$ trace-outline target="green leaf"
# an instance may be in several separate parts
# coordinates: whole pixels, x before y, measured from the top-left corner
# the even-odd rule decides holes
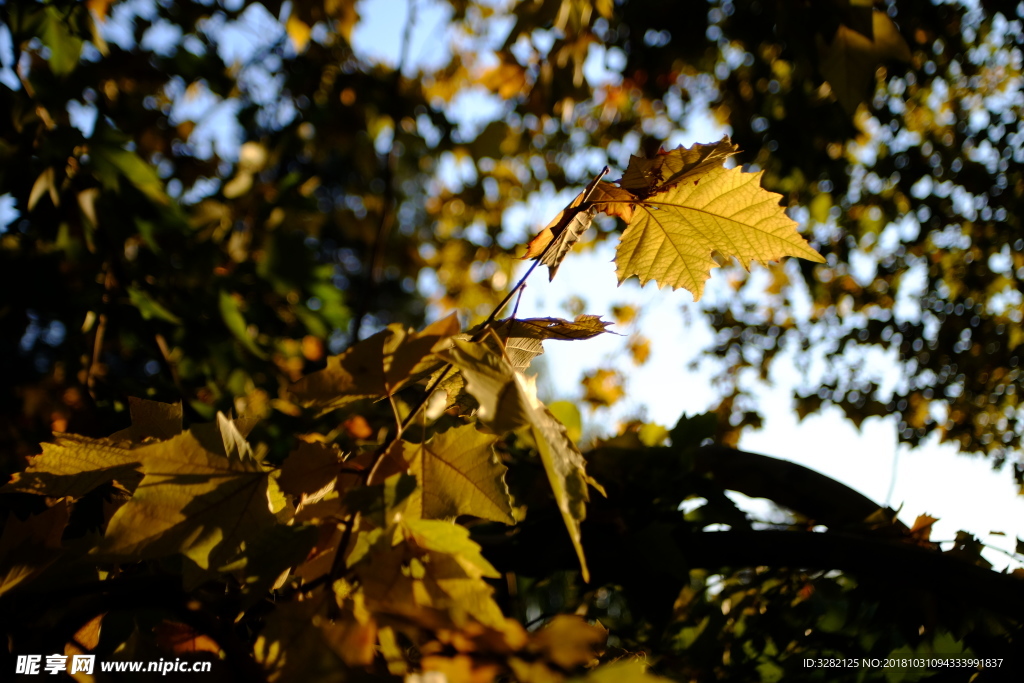
[[[218,565],[236,552],[242,543],[251,541],[276,522],[268,498],[268,475],[256,461],[234,453],[229,457],[207,450],[192,432],[186,432],[168,440],[139,448],[132,452],[142,463],[143,479],[132,498],[115,513],[95,554],[107,560],[139,560],[182,552],[203,569]],[[223,429],[231,429],[231,424],[224,418]]]
[[[579,559],[584,580],[590,580],[582,545],[580,524],[586,517],[586,504],[589,499],[587,484],[591,484],[603,493],[599,485],[586,475],[583,456],[568,435],[566,429],[537,398],[535,384],[513,368],[508,361],[485,344],[455,340],[455,348],[446,356],[465,376],[467,391],[479,401],[478,420],[497,434],[528,426],[532,432],[556,501]]]
[[[256,343],[249,333],[247,324],[238,302],[232,294],[225,290],[221,290],[219,296],[219,307],[222,318],[225,324],[239,342],[254,355],[261,359],[267,359],[266,354]]]
[[[164,320],[178,325],[182,325],[182,320],[177,316],[172,313],[143,290],[133,286],[126,287],[131,302],[139,311],[144,319],[148,320],[156,318]]]
[[[164,186],[154,167],[146,162],[134,152],[115,144],[99,142],[90,145],[90,156],[98,178],[107,189],[118,190],[120,186],[120,176],[124,178],[157,204],[166,205],[170,201],[164,190]]]
[[[64,16],[64,12],[55,5],[46,6],[39,36],[41,40],[50,50],[49,65],[54,74],[61,77],[70,73],[77,67],[83,44],[82,40],[73,33],[68,23],[69,17]]]
[[[403,442],[404,458],[420,484],[410,500],[410,508],[425,519],[453,519],[460,515],[469,515],[509,524],[516,523],[511,513],[511,502],[504,478],[507,468],[498,461],[493,449],[495,437],[481,433],[472,424],[461,426],[436,435],[422,445]]]
[[[699,301],[711,269],[718,266],[712,255],[715,251],[726,258],[735,257],[745,268],[752,261],[764,264],[792,254],[818,263],[825,260],[796,232],[796,223],[787,217],[778,203],[779,195],[765,191],[760,186],[761,172],[749,174],[737,169],[715,168],[699,176],[691,176],[650,197],[637,206],[633,219],[623,234],[616,252],[617,274],[620,284],[633,275],[639,276],[641,286],[654,279],[661,286],[687,289]]]
[[[329,357],[325,369],[307,376],[292,385],[290,389],[302,405],[327,410],[341,407],[361,398],[392,395],[415,378],[432,369],[437,363],[434,354],[450,345],[450,338],[459,331],[457,318],[454,314],[417,332],[394,323],[384,330],[356,344],[339,355]]]

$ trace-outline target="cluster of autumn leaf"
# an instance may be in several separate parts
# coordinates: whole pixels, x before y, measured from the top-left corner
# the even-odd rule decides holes
[[[760,187],[761,173],[744,173],[739,167],[725,168],[724,162],[738,150],[726,137],[715,144],[700,144],[661,153],[650,159],[633,156],[622,178],[615,184],[596,179],[529,244],[524,258],[536,258],[549,267],[552,279],[563,257],[600,212],[623,219],[627,223],[615,255],[619,284],[636,275],[642,286],[653,280],[661,286],[687,289],[699,300],[711,269],[719,266],[714,257],[734,258],[746,267],[752,260],[762,264],[788,256],[798,256],[818,263],[824,260],[796,231],[796,223],[785,214],[779,203],[780,196]]]
[[[417,668],[446,672],[449,681],[485,681],[503,672],[523,681],[559,681],[594,663],[607,633],[600,627],[571,616],[556,617],[534,633],[502,614],[487,580],[501,578],[459,519],[474,518],[512,525],[528,511],[511,498],[495,443],[514,431],[537,451],[586,581],[589,575],[581,539],[590,487],[603,491],[586,473],[584,457],[565,427],[537,397],[535,382],[524,374],[547,340],[582,340],[604,333],[609,323],[585,314],[572,321],[552,318],[494,321],[464,334],[454,314],[417,332],[393,325],[328,360],[327,367],[293,384],[291,401],[319,414],[348,408],[358,401],[390,401],[395,408],[396,431],[347,454],[318,434],[300,435],[293,451],[276,467],[246,441],[255,421],[224,417],[183,430],[181,406],[132,399],[132,426],[101,440],[60,433],[2,490],[46,496],[54,502],[44,514],[25,522],[11,518],[0,553],[0,595],[24,587],[70,557],[59,541],[74,502],[100,487],[111,487],[102,532],[75,547],[72,564],[93,567],[102,579],[112,565],[181,556],[185,589],[234,576],[248,608],[276,590],[276,605],[255,641],[253,655],[274,680],[305,680],[314,657],[307,649],[326,646],[351,667],[371,666],[379,655],[393,675]],[[618,185],[596,179],[529,247],[528,254],[555,269],[599,210],[628,221],[617,255],[620,281],[632,275],[700,293],[714,261],[711,253],[761,262],[791,254],[821,260],[798,234],[773,195],[760,189],[757,176],[722,166],[734,148],[727,140],[632,161]],[[623,662],[593,670],[591,680],[653,680],[638,663]],[[402,414],[395,395],[409,386],[426,384],[419,403]],[[411,643],[418,649],[415,664],[400,643]]]

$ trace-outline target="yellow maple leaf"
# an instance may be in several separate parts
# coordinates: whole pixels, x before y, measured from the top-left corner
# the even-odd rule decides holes
[[[632,275],[638,276],[642,286],[653,279],[660,285],[687,289],[699,300],[711,269],[718,266],[711,254],[716,251],[726,258],[735,257],[745,268],[752,260],[762,264],[788,256],[799,256],[815,262],[825,261],[796,231],[796,223],[788,217],[778,203],[779,196],[760,187],[761,173],[744,173],[738,168],[715,167],[703,174],[692,175],[649,197],[637,206],[633,219],[623,234],[616,253],[617,274],[620,284]]]
[[[623,379],[622,374],[616,371],[602,368],[587,374],[581,382],[585,389],[584,400],[594,408],[611,406],[624,396]]]

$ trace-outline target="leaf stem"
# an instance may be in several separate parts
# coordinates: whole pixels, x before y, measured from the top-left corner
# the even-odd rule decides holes
[[[330,572],[327,576],[330,584],[342,576],[347,568],[345,560],[345,552],[351,540],[355,523],[355,513],[351,512],[343,522],[345,527],[343,531],[342,536],[336,549]]]

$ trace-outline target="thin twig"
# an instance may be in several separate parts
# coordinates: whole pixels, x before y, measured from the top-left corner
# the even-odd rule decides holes
[[[414,406],[405,419],[401,421],[396,432],[375,455],[374,461],[367,475],[367,482],[373,481],[374,476],[383,460],[384,456],[401,437],[429,400],[432,394],[448,376],[453,367],[452,363],[446,363],[435,380],[428,385],[424,395],[418,403]]]
[[[511,319],[515,319],[517,316],[518,310],[522,297],[523,292],[525,291],[526,285],[524,284],[522,288],[520,288],[513,311],[510,317]]]
[[[339,541],[329,574],[327,575],[331,583],[342,576],[347,568],[345,561],[345,552],[351,540],[355,523],[355,512],[351,512],[342,523],[345,525],[341,540]]]
[[[108,316],[106,310],[99,314],[91,358],[86,374],[86,385],[92,400],[97,400],[95,387],[100,360],[104,343],[106,329],[108,321]],[[111,292],[116,283],[113,274],[113,265],[108,261],[106,271],[104,275],[104,292],[101,299],[103,309],[108,309],[111,301]]]

